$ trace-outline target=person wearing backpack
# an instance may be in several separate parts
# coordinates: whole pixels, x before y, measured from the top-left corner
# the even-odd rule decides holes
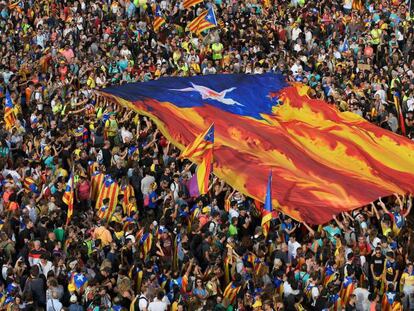
[[[134,310],[143,311],[148,311],[149,302],[147,296],[147,288],[146,284],[142,284],[141,289],[141,293],[137,295],[131,304],[132,305],[134,306]]]
[[[309,282],[304,291],[305,293],[307,304],[309,308],[309,310],[314,310],[315,305],[320,293],[317,283],[318,278],[318,274],[315,272],[316,273],[312,273],[309,279]]]
[[[301,267],[300,271],[297,271],[295,274],[295,279],[298,283],[298,289],[300,290],[304,289],[310,277],[310,276],[307,271],[307,265],[305,264],[304,263]]]

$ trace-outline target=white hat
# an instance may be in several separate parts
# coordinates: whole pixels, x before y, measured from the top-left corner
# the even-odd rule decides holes
[[[135,237],[132,235],[127,235],[125,238],[125,240],[131,240],[132,243],[135,243],[136,241]]]

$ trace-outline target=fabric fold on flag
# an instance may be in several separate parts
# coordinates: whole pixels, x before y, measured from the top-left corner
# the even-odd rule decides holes
[[[208,191],[209,183],[209,179],[212,169],[213,154],[214,134],[214,124],[212,124],[207,130],[198,136],[192,144],[188,145],[186,149],[182,152],[181,158],[188,158],[194,161],[201,159],[201,163],[197,168],[195,173],[192,177],[188,183],[189,193],[190,191],[190,196],[195,197],[206,194]]]
[[[197,197],[201,195],[204,195],[208,193],[209,184],[209,180],[212,169],[213,154],[212,150],[208,150],[202,160],[201,164],[197,168],[195,174],[193,175],[188,183],[189,192],[191,197]]]
[[[164,136],[182,151],[214,122],[214,175],[224,180],[233,188],[262,203],[266,196],[266,185],[270,169],[278,181],[272,185],[272,204],[273,208],[299,221],[303,220],[311,224],[321,224],[330,221],[333,215],[361,207],[377,199],[394,193],[403,194],[414,192],[414,171],[414,143],[407,138],[381,128],[350,112],[343,113],[322,100],[307,97],[308,87],[298,83],[288,83],[282,75],[268,73],[260,75],[222,74],[205,76],[161,78],[155,81],[126,84],[121,86],[113,86],[96,93],[108,100],[133,110],[152,119]],[[199,165],[203,159],[193,157],[191,161]]]

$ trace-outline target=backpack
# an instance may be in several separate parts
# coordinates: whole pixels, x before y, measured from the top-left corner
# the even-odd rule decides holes
[[[139,304],[141,300],[145,300],[146,304],[146,308],[148,308],[149,304],[149,302],[147,298],[141,294],[135,301],[134,304],[134,309],[139,311],[141,310],[139,306]]]
[[[202,232],[205,233],[210,233],[214,234],[215,230],[217,226],[218,225],[211,220],[210,220],[206,222],[201,229]],[[214,225],[213,230],[210,230],[210,225],[212,224]]]
[[[304,283],[303,285],[304,282],[303,281],[304,277],[308,274],[306,272],[302,274],[301,272],[303,271],[300,271],[299,274],[299,280],[297,281],[298,285],[297,283],[298,287],[298,290],[301,291],[304,289],[303,287]]]

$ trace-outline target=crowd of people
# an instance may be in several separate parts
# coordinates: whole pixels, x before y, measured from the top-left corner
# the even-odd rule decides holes
[[[414,234],[406,224],[412,205],[411,194],[396,194],[349,213],[334,215],[330,223],[318,227],[300,223],[280,213],[273,221],[266,238],[260,225],[260,206],[221,180],[211,177],[210,194],[197,198],[190,198],[186,182],[195,170],[193,164],[179,158],[179,150],[169,143],[149,119],[95,96],[94,90],[117,84],[146,81],[165,76],[187,76],[226,73],[258,74],[268,72],[282,72],[288,80],[309,84],[311,97],[322,98],[342,111],[351,111],[384,128],[414,139],[414,22],[407,2],[399,0],[322,0],[318,1],[300,0],[207,0],[185,10],[181,0],[112,0],[96,1],[74,0],[0,0],[0,102],[6,105],[6,94],[10,94],[15,116],[11,129],[3,122],[0,134],[1,205],[0,224],[0,310],[139,310],[144,311],[189,310],[414,310]],[[199,35],[190,33],[185,26],[202,11],[214,7],[218,21],[218,26]],[[111,210],[106,199],[99,202],[100,176],[120,186],[116,206]],[[65,189],[71,179],[75,189],[73,215],[69,217]],[[155,32],[153,26],[156,5],[167,22]],[[401,115],[393,101],[396,95],[399,99]]]

